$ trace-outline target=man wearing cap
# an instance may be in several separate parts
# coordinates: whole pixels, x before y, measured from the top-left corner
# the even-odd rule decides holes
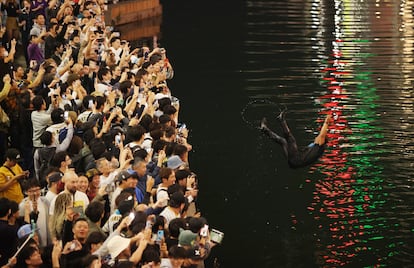
[[[181,159],[178,155],[173,155],[169,157],[167,161],[167,167],[172,169],[175,170],[179,169],[179,168],[187,166],[185,165],[187,164],[183,161]]]
[[[135,188],[137,184],[138,180],[138,176],[134,170],[125,170],[119,173],[116,181],[118,184],[117,188],[115,190],[112,195],[111,204],[111,214],[115,211],[116,207],[115,201],[117,197],[122,191],[123,190],[127,188]]]
[[[15,148],[11,148],[7,150],[5,156],[6,160],[1,168],[0,166],[0,197],[5,197],[10,200],[20,203],[23,199],[23,195],[19,180],[25,178],[29,175],[29,171],[23,171],[21,167],[17,163],[21,158],[20,152]]]
[[[58,184],[61,180],[63,176],[61,172],[53,172],[46,177],[46,179],[48,183],[48,190],[45,196],[46,200],[48,200],[49,204],[51,203],[53,199],[57,196],[59,192],[58,189]]]

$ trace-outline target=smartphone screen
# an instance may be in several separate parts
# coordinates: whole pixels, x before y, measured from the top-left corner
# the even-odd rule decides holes
[[[163,240],[164,236],[164,230],[158,230],[157,233],[156,242],[161,242]]]
[[[210,232],[210,240],[215,243],[217,244],[221,244],[224,236],[224,233],[215,229],[212,229]]]

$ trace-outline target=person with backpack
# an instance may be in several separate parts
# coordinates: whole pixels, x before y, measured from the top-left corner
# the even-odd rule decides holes
[[[34,162],[36,177],[40,182],[42,187],[46,186],[46,174],[53,156],[58,152],[65,151],[67,150],[71,142],[73,136],[74,130],[72,121],[70,117],[66,118],[67,131],[67,136],[63,139],[61,143],[55,143],[55,136],[51,132],[46,130],[41,136],[40,139],[42,143],[46,147],[39,148],[35,151],[34,156]]]

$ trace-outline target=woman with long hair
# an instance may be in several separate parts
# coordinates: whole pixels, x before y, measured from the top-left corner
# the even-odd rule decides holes
[[[73,204],[72,197],[70,193],[60,193],[56,198],[54,210],[53,214],[51,218],[50,229],[51,237],[53,238],[57,238],[58,240],[62,239],[63,226],[65,218],[67,213],[67,209],[71,209]]]

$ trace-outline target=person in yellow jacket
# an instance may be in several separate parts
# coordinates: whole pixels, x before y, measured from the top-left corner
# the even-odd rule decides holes
[[[0,197],[4,197],[15,202],[20,203],[23,199],[23,195],[19,180],[23,180],[23,179],[28,177],[30,171],[25,171],[21,168],[17,162],[21,159],[20,153],[17,149],[11,148],[6,151],[5,156],[6,160],[0,168]]]

